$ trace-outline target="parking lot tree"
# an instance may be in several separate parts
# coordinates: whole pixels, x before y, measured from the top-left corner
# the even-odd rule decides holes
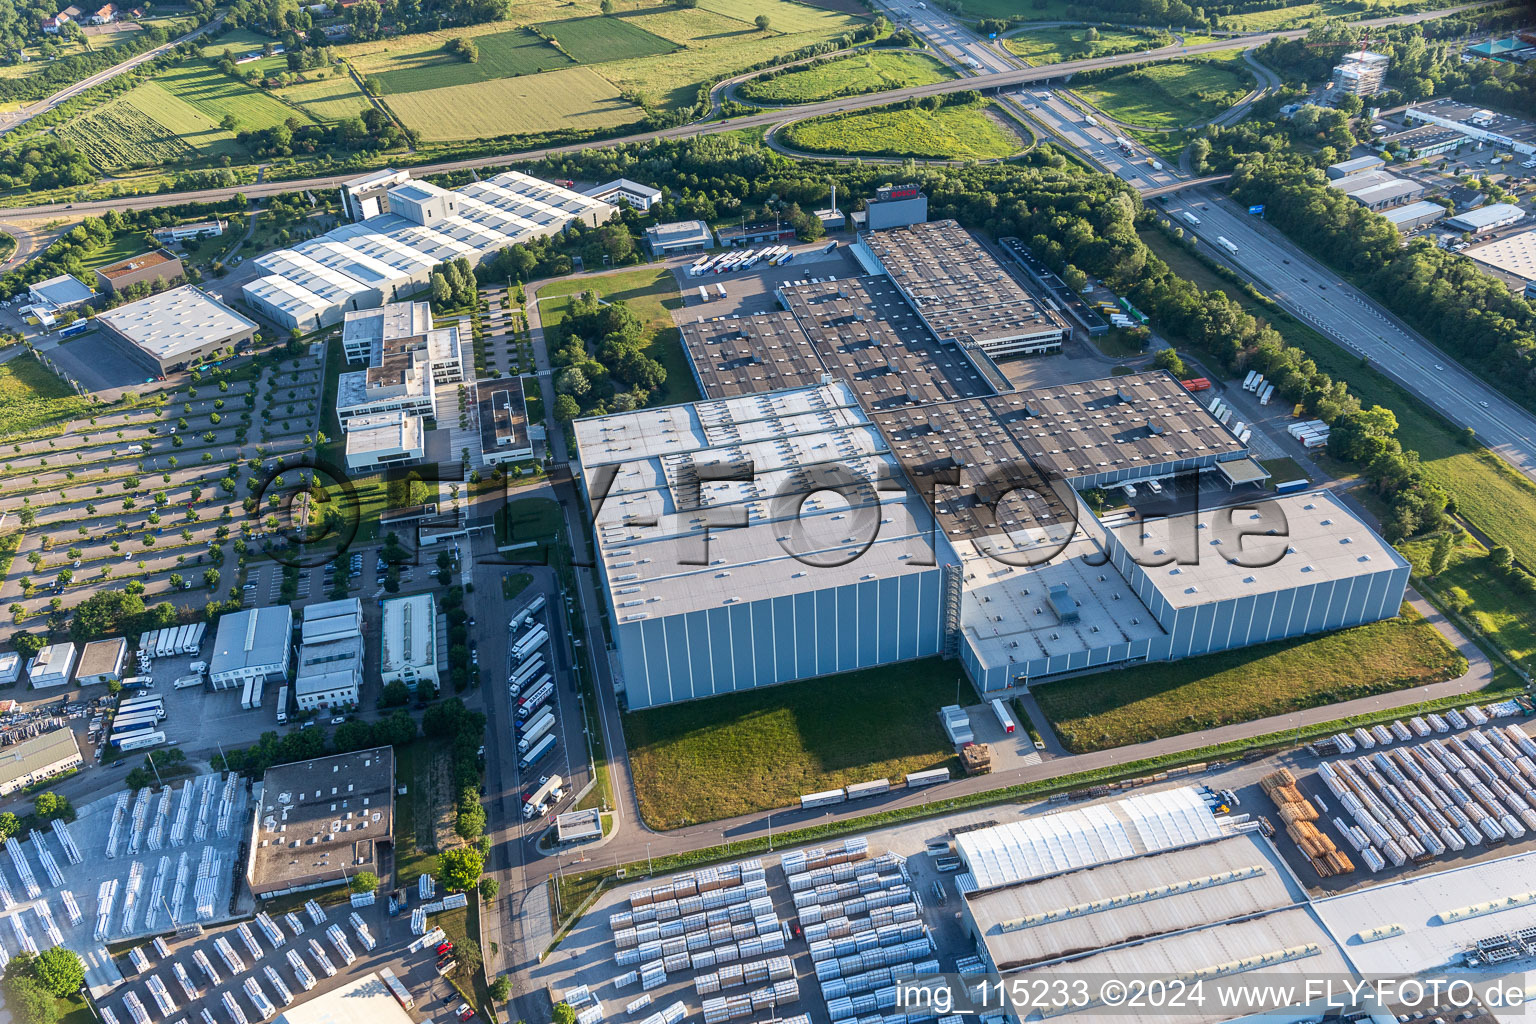
[[[0,842],[17,834],[21,826],[20,819],[12,812],[0,812]]]
[[[373,724],[373,746],[402,746],[413,741],[417,735],[417,723],[408,711],[402,709],[394,712],[386,718]]]
[[[93,594],[74,608],[70,629],[72,640],[88,641],[123,632],[137,632],[132,627],[140,625],[145,617],[146,607],[141,596],[124,591],[104,590]]]
[[[36,519],[36,510],[26,504],[19,512],[18,517],[22,526],[30,526],[34,524]]]
[[[216,589],[220,581],[220,573],[218,569],[210,568],[203,573],[203,579],[206,586],[210,589]]]
[[[399,680],[394,680],[383,687],[380,702],[382,707],[402,707],[410,702],[410,691],[406,684]]]
[[[451,892],[465,892],[476,886],[483,872],[483,858],[476,848],[466,846],[445,850],[439,857],[440,877],[445,887]]]
[[[574,1024],[576,1018],[576,1014],[573,1008],[563,1001],[554,1005],[552,1012],[552,1024]]]
[[[34,799],[34,813],[39,821],[49,821],[57,818],[72,819],[74,815],[73,808],[67,798],[51,790],[39,793]]]
[[[493,980],[488,987],[488,993],[494,1002],[504,1002],[509,998],[511,990],[511,981],[507,976],[502,975]],[[495,883],[495,879],[486,879],[485,882]],[[486,883],[482,882],[482,890]]]
[[[39,983],[56,997],[64,998],[78,991],[84,981],[84,968],[80,957],[71,950],[57,945],[42,951],[33,963],[34,974]]]
[[[372,872],[362,871],[353,876],[349,884],[351,891],[359,894],[372,892],[376,891],[379,885],[379,877]]]

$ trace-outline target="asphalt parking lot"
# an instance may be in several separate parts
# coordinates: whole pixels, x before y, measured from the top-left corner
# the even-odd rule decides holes
[[[78,381],[89,391],[102,391],[118,388],[132,388],[155,381],[160,376],[144,364],[134,361],[110,340],[101,328],[93,328],[64,340],[54,336],[54,344],[43,343],[39,346],[67,376]]]

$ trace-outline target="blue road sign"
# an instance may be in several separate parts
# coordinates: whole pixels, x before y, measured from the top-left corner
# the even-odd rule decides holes
[[[1262,215],[1265,211],[1265,206],[1261,204],[1256,205],[1251,205],[1248,209],[1248,213],[1252,215]]]

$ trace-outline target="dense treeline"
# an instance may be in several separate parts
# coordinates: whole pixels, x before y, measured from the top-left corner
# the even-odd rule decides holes
[[[83,184],[96,180],[96,172],[84,154],[54,139],[42,139],[33,144],[0,151],[0,188],[46,189]]]
[[[88,51],[52,60],[20,76],[0,78],[0,102],[29,102],[49,95],[69,85],[164,43],[171,37],[164,27],[155,26],[144,30],[113,46]],[[0,47],[11,53],[9,63],[15,63],[23,42],[35,41],[31,35],[17,36],[16,21],[7,22],[6,13],[15,14],[12,5],[0,0]],[[27,23],[34,29],[40,20],[34,11],[27,13]],[[43,17],[51,17],[62,6],[48,3]]]
[[[316,11],[293,0],[237,0],[229,9],[228,24],[235,27],[248,26],[278,37],[305,36],[318,31],[318,23],[340,15],[345,17],[356,39],[376,39],[386,26],[393,26],[404,32],[431,31],[449,27],[504,20],[511,9],[511,0],[362,0],[347,7],[336,1]]]
[[[236,139],[256,158],[265,158],[341,150],[354,151],[374,151],[391,149],[406,144],[406,134],[378,109],[370,106],[359,115],[328,125],[303,122],[291,116],[283,124],[264,129],[240,131]]]

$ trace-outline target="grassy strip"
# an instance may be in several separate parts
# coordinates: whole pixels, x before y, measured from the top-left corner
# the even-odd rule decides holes
[[[1287,749],[1323,736],[1359,727],[1499,699],[1521,691],[1521,685],[1510,677],[1477,693],[1453,696],[1265,735],[1012,786],[779,833],[772,838],[775,850],[906,822],[947,815],[957,811],[1082,790],[1127,779],[1135,779],[1189,765],[1209,764],[1236,756]],[[656,875],[768,851],[768,838],[763,837],[656,858],[651,862],[641,860],[618,866],[628,878]],[[562,923],[555,945],[600,890],[615,880],[613,868],[566,875],[554,882],[562,906],[578,906],[578,913]]]
[[[624,718],[640,814],[653,829],[669,829],[792,804],[803,794],[955,764],[953,751],[938,722],[936,710],[956,700],[954,666],[927,659],[826,678],[819,678],[634,712]]]
[[[1281,714],[1456,678],[1467,671],[1467,661],[1418,613],[1405,604],[1399,617],[1315,637],[1281,641],[1167,663],[1145,664],[1032,688],[1032,692],[1065,747],[1075,753],[1098,751]]]

